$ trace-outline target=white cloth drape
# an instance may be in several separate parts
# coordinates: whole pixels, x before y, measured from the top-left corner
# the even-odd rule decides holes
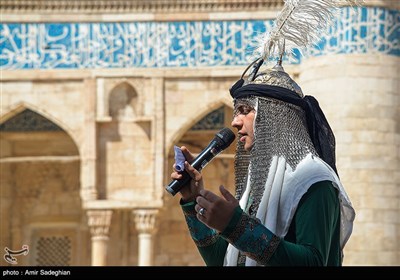
[[[339,190],[339,197],[341,213],[341,233],[340,240],[342,249],[351,235],[355,213],[350,201],[338,177],[331,167],[319,158],[309,153],[299,164],[294,171],[283,157],[273,157],[266,182],[263,196],[259,205],[256,216],[272,233],[282,238],[287,234],[289,227],[301,198],[308,190],[312,185],[318,182],[327,180],[332,181],[334,186]],[[224,265],[229,266],[236,266],[239,251],[229,243],[225,257]],[[250,176],[248,176],[246,189],[240,201],[241,208],[245,210],[251,186],[250,185]],[[253,266],[257,265],[255,261],[247,257],[246,260],[246,266]]]

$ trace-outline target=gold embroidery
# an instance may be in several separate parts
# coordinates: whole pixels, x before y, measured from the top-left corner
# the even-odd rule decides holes
[[[217,240],[219,236],[218,234],[214,234],[214,235],[206,237],[206,238],[199,240],[194,240],[195,243],[197,247],[206,247],[211,245],[215,243]]]

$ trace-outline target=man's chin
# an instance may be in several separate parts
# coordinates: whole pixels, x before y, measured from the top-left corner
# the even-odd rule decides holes
[[[254,145],[254,143],[253,143],[249,145],[245,144],[244,146],[244,150],[248,152],[250,152],[252,149]]]

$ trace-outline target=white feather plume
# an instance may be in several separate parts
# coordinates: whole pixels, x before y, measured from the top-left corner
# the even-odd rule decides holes
[[[264,61],[271,57],[278,57],[284,53],[282,52],[291,53],[295,47],[301,52],[311,45],[316,43],[322,38],[322,34],[327,30],[334,17],[338,7],[344,4],[355,5],[359,5],[364,0],[285,0],[284,6],[274,22],[273,28],[265,35],[256,39],[258,48],[256,51]]]

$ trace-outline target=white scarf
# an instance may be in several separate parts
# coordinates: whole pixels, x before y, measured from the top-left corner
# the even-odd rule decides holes
[[[341,214],[340,245],[342,249],[352,233],[353,222],[355,217],[355,212],[349,199],[338,177],[331,167],[319,158],[309,154],[299,163],[294,171],[286,162],[285,158],[274,156],[271,165],[264,189],[264,193],[257,211],[256,217],[273,233],[282,238],[286,235],[300,200],[312,185],[318,182],[328,180],[333,182],[334,187],[338,188]],[[224,266],[236,266],[239,252],[235,247],[229,244],[227,250],[224,261]],[[250,190],[250,176],[248,176],[246,189],[239,203],[242,209],[245,209],[247,203]],[[246,257],[246,266],[253,266],[257,265],[256,261]]]

